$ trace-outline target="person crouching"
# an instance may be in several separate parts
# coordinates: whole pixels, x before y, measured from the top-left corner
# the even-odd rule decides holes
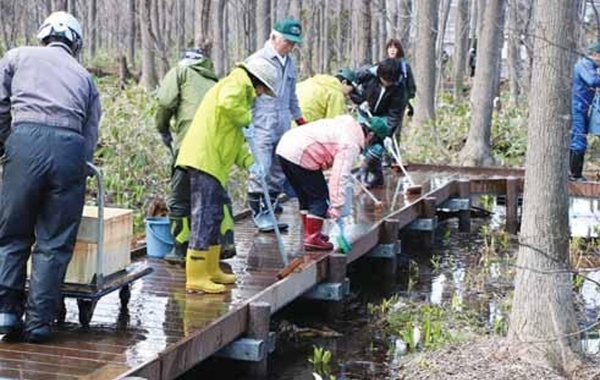
[[[321,119],[290,130],[283,135],[276,149],[276,153],[280,160],[283,171],[298,197],[299,208],[304,230],[304,248],[308,251],[333,249],[333,245],[322,232],[324,218],[339,219],[345,202],[345,189],[352,169],[360,153],[376,137],[384,138],[390,132],[386,118],[380,117],[362,118],[358,121],[348,114],[330,119]],[[331,169],[328,184],[322,171]]]

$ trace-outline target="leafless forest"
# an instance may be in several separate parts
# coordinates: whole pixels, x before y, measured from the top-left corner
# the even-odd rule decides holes
[[[504,71],[517,91],[526,86],[523,82],[527,77],[528,55],[533,47],[532,21],[536,3],[532,0],[303,0],[20,0],[0,0],[0,52],[22,44],[35,44],[35,31],[44,18],[53,10],[68,10],[81,20],[85,35],[84,61],[89,65],[123,56],[131,67],[140,68],[144,86],[153,87],[183,48],[190,45],[210,45],[218,73],[223,74],[234,63],[262,45],[267,38],[271,27],[276,20],[288,16],[302,19],[306,41],[297,52],[302,74],[307,75],[319,72],[331,72],[342,66],[354,67],[379,60],[383,56],[385,40],[396,36],[404,43],[407,53],[420,76],[439,73],[443,66],[447,76],[456,79],[463,75],[468,52],[482,34],[485,25],[492,25],[498,37],[494,48],[478,45],[486,51],[503,49],[503,56],[509,63]],[[586,26],[595,28],[597,13],[590,2],[578,0],[572,2],[579,21],[578,33],[582,42]],[[494,19],[486,20],[486,9],[494,9]],[[442,65],[443,49],[449,54],[450,60]],[[419,54],[419,47],[427,47]],[[517,62],[519,53],[523,61]]]

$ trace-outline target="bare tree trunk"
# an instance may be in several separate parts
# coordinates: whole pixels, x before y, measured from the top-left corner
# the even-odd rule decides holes
[[[226,72],[227,68],[224,64],[225,60],[227,42],[224,37],[224,29],[226,28],[225,11],[226,0],[214,0],[213,7],[215,20],[212,33],[214,42],[213,49],[214,56],[213,58],[216,74],[221,77]]]
[[[52,11],[66,11],[67,9],[67,0],[53,0],[52,5]]]
[[[290,16],[302,22],[305,20],[301,20],[302,12],[302,0],[290,0],[289,11]]]
[[[412,12],[412,0],[400,0],[399,4],[398,13],[398,21],[399,23],[398,28],[399,32],[398,35],[400,40],[405,48],[409,47],[411,26]]]
[[[11,49],[12,45],[11,42],[11,38],[8,33],[10,26],[9,22],[7,22],[7,18],[10,18],[10,14],[8,9],[8,5],[3,2],[0,5],[0,29],[2,33],[2,36],[4,40],[4,49],[7,50]]]
[[[97,5],[96,0],[89,0],[88,7],[88,19],[87,23],[88,35],[88,48],[90,59],[95,59],[97,50],[97,26],[98,28],[97,19]]]
[[[165,44],[163,40],[163,34],[165,30],[162,20],[161,13],[161,9],[159,6],[161,0],[152,0],[151,15],[150,21],[151,27],[151,37],[155,51],[157,51],[159,57],[157,67],[157,74],[159,78],[163,78],[169,68],[169,64]]]
[[[517,0],[510,0],[508,5],[507,16],[508,49],[507,56],[507,64],[509,72],[509,85],[512,104],[517,107],[519,103],[519,95],[520,91],[519,86],[520,73],[519,36],[517,30],[518,7]]]
[[[498,63],[501,59],[501,51],[503,40],[503,28],[506,4],[506,0],[487,0],[484,14],[483,25],[477,47],[477,65],[471,97],[473,105],[473,110],[467,142],[460,153],[459,159],[463,165],[475,166],[490,165],[494,162],[491,155],[491,127],[493,103],[497,88],[496,80],[499,68]]]
[[[358,57],[360,64],[372,63],[371,46],[372,40],[371,15],[370,0],[358,0],[360,6],[358,11],[360,23],[357,25],[359,29],[358,40],[359,40],[358,47]]]
[[[439,0],[421,0],[417,2],[417,41],[419,41],[415,49],[415,77],[417,88],[417,100],[415,108],[415,117],[413,121],[417,127],[423,126],[425,122],[435,119],[435,66],[430,63],[435,61],[435,48],[438,23],[438,18]]]
[[[139,21],[141,30],[142,48],[142,72],[140,80],[140,84],[148,90],[154,89],[158,83],[154,58],[154,45],[151,30],[152,26],[150,21],[151,17],[151,6],[152,0],[139,0],[139,5],[140,17]]]
[[[186,33],[186,11],[185,7],[187,2],[181,0],[176,2],[176,7],[177,13],[176,24],[177,50],[179,52],[183,51],[186,47],[186,43],[185,39]]]
[[[527,152],[522,224],[516,270],[515,287],[508,336],[514,348],[513,354],[527,361],[549,365],[570,378],[574,370],[580,363],[581,350],[573,300],[571,267],[569,261],[569,244],[567,178],[568,134],[570,126],[570,95],[565,89],[571,87],[569,75],[572,69],[572,54],[568,49],[573,46],[572,34],[574,27],[570,2],[557,2],[553,0],[539,0],[539,7],[545,12],[536,12],[535,21],[536,26],[535,35],[544,37],[536,41],[532,75],[532,87],[536,89],[531,95],[529,105],[529,139]]]
[[[54,9],[53,0],[45,0],[45,17],[52,13],[53,9]]]
[[[213,29],[211,21],[211,17],[213,17],[212,10],[212,0],[200,0],[200,5],[197,10],[198,19],[200,20],[198,27],[195,34],[195,44],[198,46],[204,47],[208,54],[212,57],[212,47],[214,46]]]
[[[533,35],[531,30],[532,26],[533,10],[533,0],[520,0],[518,25],[519,29],[519,35],[524,36],[522,42],[527,54],[527,59],[523,63],[522,85],[521,86],[524,93],[528,94],[531,87],[531,72],[535,37]]]
[[[135,60],[136,33],[138,24],[138,19],[136,16],[136,0],[128,0],[128,8],[129,22],[127,34],[127,61],[132,65],[134,64]]]
[[[330,0],[325,0],[324,5],[324,22],[323,29],[324,27],[323,50],[323,68],[322,72],[330,72],[332,69],[331,65],[332,61],[332,57],[331,55],[332,51],[331,46],[331,41],[333,37],[331,31],[331,20],[330,16],[331,12],[331,4]]]
[[[454,98],[457,102],[463,97],[465,66],[465,62],[467,61],[468,41],[468,32],[469,0],[458,0],[457,7],[455,27],[455,43],[453,56]]]
[[[344,26],[343,24],[345,20],[344,15],[345,13],[343,5],[345,3],[341,1],[337,1],[335,7],[334,14],[339,15],[335,21],[336,25],[335,28],[336,34],[333,36],[334,40],[335,60],[337,67],[341,67],[344,63],[342,58],[343,56],[343,32]]]
[[[443,63],[444,55],[444,42],[446,30],[447,23],[450,11],[450,7],[452,2],[451,0],[442,0],[440,4],[440,11],[442,15],[438,23],[439,24],[438,29],[436,53],[436,68],[437,72],[436,79],[436,89],[438,89],[439,93],[443,93],[444,70]]]
[[[270,1],[266,0],[257,0],[256,17],[256,38],[257,46],[260,47],[268,40],[269,36],[272,26],[271,16]]]
[[[68,0],[67,3],[67,9],[66,7],[67,12],[71,14],[76,17],[77,17],[76,1],[74,0]]]

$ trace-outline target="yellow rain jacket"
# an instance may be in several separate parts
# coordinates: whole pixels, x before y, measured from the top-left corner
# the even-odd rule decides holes
[[[346,103],[341,82],[335,76],[318,74],[297,84],[296,91],[303,117],[308,123],[319,119],[328,118],[332,118],[346,113]]]
[[[216,84],[207,92],[196,112],[191,125],[183,140],[179,154],[177,158],[176,165],[183,168],[188,167],[202,171],[214,176],[226,189],[230,170],[233,164],[243,169],[247,169],[254,161],[249,151],[244,145],[245,141],[241,128],[249,125],[251,121],[251,108],[256,96],[250,79],[245,71],[240,68],[235,68],[231,73]]]

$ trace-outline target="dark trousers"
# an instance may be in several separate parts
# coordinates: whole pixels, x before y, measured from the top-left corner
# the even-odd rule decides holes
[[[298,198],[300,210],[308,210],[309,214],[325,218],[327,214],[329,197],[329,193],[327,183],[321,170],[308,170],[287,160],[280,156],[278,156],[284,173],[295,192]]]
[[[220,245],[221,239],[221,228],[224,218],[224,209],[226,202],[229,198],[225,190],[217,179],[209,174],[192,168],[188,169],[190,177],[191,203],[191,233],[189,245],[190,249],[206,251],[210,246]]]
[[[32,262],[26,311],[26,329],[31,329],[54,322],[61,299],[60,288],[64,280],[67,267],[71,259],[82,214],[85,192],[85,141],[81,135],[71,130],[33,124],[21,124],[14,127],[5,144],[7,157],[3,172],[0,194],[0,311],[22,315],[24,310],[24,290],[26,275],[26,263],[31,253]]]
[[[167,200],[169,208],[170,216],[175,217],[189,217],[191,213],[190,196],[190,182],[189,175],[187,170],[179,167],[173,167],[170,182],[171,192]]]

